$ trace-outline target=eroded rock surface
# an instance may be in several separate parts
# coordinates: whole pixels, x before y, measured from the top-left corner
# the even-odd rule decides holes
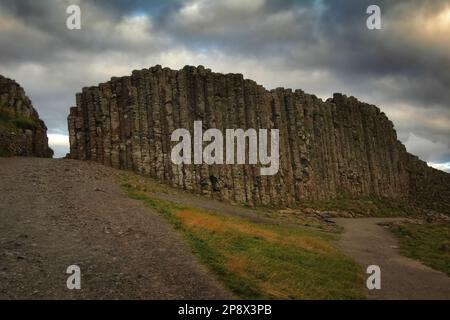
[[[34,109],[30,100],[26,95],[24,89],[17,83],[13,80],[4,77],[0,75],[0,156],[20,156],[53,157],[53,151],[48,147],[47,128],[44,122],[40,119],[36,110]]]
[[[238,203],[270,205],[288,205],[303,200],[329,199],[341,196],[377,196],[406,200],[431,209],[450,212],[450,175],[428,167],[425,162],[410,154],[398,140],[392,123],[380,109],[341,94],[336,94],[326,101],[298,90],[279,88],[269,91],[254,81],[245,79],[241,74],[220,74],[204,68],[187,66],[178,71],[157,66],[133,72],[131,76],[116,78],[96,86],[84,88],[76,97],[77,106],[70,109],[69,122],[71,157],[75,159],[92,160],[117,168],[126,169],[149,175],[163,182],[192,192]],[[173,130],[180,128],[192,129],[195,120],[202,120],[205,128],[231,129],[235,128],[280,129],[280,170],[275,176],[260,176],[259,165],[174,165],[169,157],[174,143],[169,139]]]

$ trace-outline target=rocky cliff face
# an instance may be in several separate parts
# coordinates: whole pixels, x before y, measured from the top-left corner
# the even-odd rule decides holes
[[[163,182],[192,192],[239,203],[270,205],[288,205],[304,200],[316,200],[343,197],[378,196],[412,201],[450,213],[450,175],[428,167],[424,162],[409,154],[398,140],[392,122],[375,106],[360,102],[355,98],[337,94],[325,102],[300,90],[278,88],[270,91],[239,74],[217,74],[201,66],[197,68],[188,66],[178,71],[156,66],[151,68],[133,72],[131,76],[116,78],[94,87],[85,88],[76,96],[77,106],[70,109],[69,122],[71,158],[86,160],[90,159],[113,167],[131,170],[151,176]],[[172,131],[178,128],[193,130],[193,122],[201,119],[204,129],[217,128],[223,131],[229,128],[280,129],[280,171],[274,176],[260,176],[259,165],[174,165],[169,157],[174,144],[170,138]]]
[[[53,152],[48,146],[47,129],[43,121],[39,117],[38,113],[33,107],[30,100],[26,95],[22,87],[14,81],[0,75],[0,156],[24,156],[47,157],[52,157]]]

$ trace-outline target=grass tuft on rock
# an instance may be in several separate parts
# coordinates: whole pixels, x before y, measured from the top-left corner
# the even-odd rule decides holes
[[[0,129],[3,130],[11,131],[15,132],[19,130],[35,130],[37,126],[36,122],[33,119],[19,116],[15,116],[12,111],[4,107],[0,107]]]

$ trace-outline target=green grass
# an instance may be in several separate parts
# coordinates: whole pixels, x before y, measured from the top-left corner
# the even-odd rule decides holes
[[[435,269],[444,272],[450,276],[450,224],[390,224],[389,227],[392,232],[398,237],[400,244],[400,250],[402,254],[411,258],[418,260]]]
[[[0,129],[12,131],[24,130],[27,129],[32,130],[36,129],[36,123],[33,119],[22,117],[18,117],[13,114],[8,108],[0,107]]]
[[[13,131],[17,130],[17,129],[13,123],[12,124],[11,120],[13,117],[11,113],[6,109],[2,108],[0,108],[0,129],[3,130],[9,130]]]
[[[129,184],[124,184],[123,188],[129,197],[142,201],[148,206],[156,210],[170,223],[183,234],[192,249],[204,264],[208,266],[225,285],[240,298],[251,299],[363,299],[363,280],[360,268],[349,258],[340,252],[332,243],[337,235],[295,227],[281,226],[251,222],[243,218],[233,217],[182,206],[163,200],[152,198],[151,194]]]
[[[395,216],[402,216],[409,215],[409,216],[415,212],[414,208],[407,205],[406,202],[399,200],[394,200],[386,198],[372,197],[362,197],[358,198],[340,197],[341,198],[319,201],[304,201],[301,206],[305,208],[310,208],[322,211],[327,211],[348,212],[354,215],[369,216],[378,216],[382,217]]]

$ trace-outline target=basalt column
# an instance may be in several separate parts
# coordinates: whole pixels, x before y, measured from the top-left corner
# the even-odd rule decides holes
[[[20,156],[43,157],[53,157],[53,151],[48,145],[47,128],[43,120],[39,119],[39,114],[33,106],[30,99],[26,95],[24,89],[15,81],[0,75],[0,156]]]
[[[426,164],[408,153],[398,140],[392,122],[375,106],[360,102],[355,98],[337,94],[325,101],[301,91],[281,88],[270,91],[239,74],[220,74],[204,68],[187,66],[178,71],[157,66],[133,72],[131,76],[112,79],[106,83],[84,89],[77,96],[77,106],[72,108],[68,117],[72,158],[97,161],[103,164],[148,175],[166,184],[217,199],[253,205],[288,205],[304,200],[314,200],[347,197],[376,196],[407,200],[428,205],[445,212],[449,211],[450,178],[448,174],[429,168]],[[217,128],[225,135],[225,129],[279,129],[280,169],[274,176],[265,176],[260,173],[261,164],[210,165],[204,164],[174,164],[171,160],[171,149],[177,142],[171,142],[171,133],[177,128],[185,128],[191,133],[193,145],[194,121],[202,121],[204,131],[210,128]]]

